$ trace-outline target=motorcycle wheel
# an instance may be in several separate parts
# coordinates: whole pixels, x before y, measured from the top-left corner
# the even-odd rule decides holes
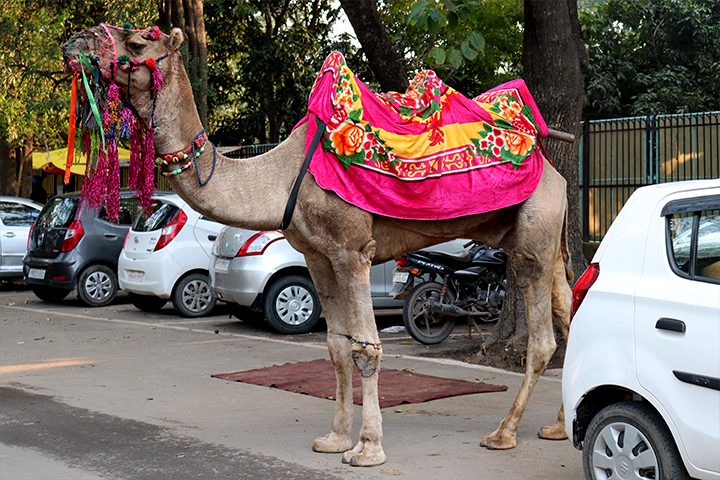
[[[419,342],[427,345],[440,343],[448,337],[453,330],[456,318],[452,316],[427,311],[426,304],[429,300],[440,301],[443,286],[436,282],[425,282],[415,287],[408,296],[403,307],[403,320],[407,330],[413,338]],[[451,297],[452,293],[448,291],[446,296]]]

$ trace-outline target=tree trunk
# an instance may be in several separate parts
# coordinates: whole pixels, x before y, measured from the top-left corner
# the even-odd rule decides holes
[[[581,136],[581,116],[585,100],[582,71],[587,66],[588,58],[581,36],[576,0],[524,0],[525,21],[523,51],[523,64],[524,78],[548,126],[575,135],[576,141],[572,144],[549,139],[544,142],[547,152],[556,169],[566,179],[569,210],[568,221],[568,241],[575,279],[586,269],[587,263],[582,253],[582,244],[579,202],[579,178],[578,147]],[[509,288],[500,318],[491,336],[482,347],[486,355],[502,352],[518,357],[527,341],[526,316],[523,297],[518,288]],[[514,277],[508,282],[514,286]]]
[[[27,138],[24,145],[13,147],[6,142],[4,138],[0,138],[0,195],[29,198],[32,186],[32,157],[34,136],[30,133]]]
[[[207,129],[207,89],[208,85],[207,68],[207,42],[204,21],[202,0],[183,0],[184,21],[190,55],[190,67],[194,98],[203,127]]]
[[[404,93],[409,85],[406,72],[401,62],[394,44],[387,32],[377,10],[377,0],[340,0],[341,5],[349,20],[368,60],[369,65],[379,83],[383,92],[394,91]]]
[[[189,57],[187,60],[186,69],[192,85],[194,98],[203,127],[207,129],[207,117],[208,113],[207,102],[208,79],[207,72],[207,41],[204,20],[202,0],[158,0],[159,19],[158,23],[161,29],[167,32],[172,28],[179,28],[185,33]]]

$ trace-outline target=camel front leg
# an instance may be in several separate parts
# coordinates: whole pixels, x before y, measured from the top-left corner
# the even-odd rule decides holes
[[[329,334],[327,340],[329,354],[335,370],[336,378],[335,412],[330,433],[314,440],[313,451],[327,453],[341,453],[352,449],[352,442],[350,435],[353,419],[353,392],[352,381],[353,367],[351,347],[347,339],[334,335]],[[324,313],[329,332],[338,331],[348,328],[341,313],[337,297],[328,293],[339,291],[331,262],[325,257],[318,254],[306,255],[306,260],[318,294]]]
[[[323,437],[316,438],[313,445],[313,450],[317,452],[330,453],[341,453],[352,449],[352,442],[350,435],[353,417],[353,392],[352,383],[353,365],[350,346],[346,339],[332,335],[328,335],[328,347],[332,363],[335,368],[337,385],[336,386],[335,414],[333,419],[331,432]]]
[[[387,458],[381,445],[382,437],[382,418],[379,406],[378,383],[379,368],[382,355],[382,349],[377,339],[367,344],[360,340],[352,339],[353,345],[352,356],[356,367],[360,373],[363,392],[363,424],[361,428],[359,441],[355,448],[346,452],[343,456],[343,462],[355,466],[370,466],[382,464]]]

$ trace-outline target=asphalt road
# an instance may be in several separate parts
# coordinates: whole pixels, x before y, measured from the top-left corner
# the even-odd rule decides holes
[[[560,379],[547,375],[538,382],[518,433],[518,447],[508,451],[491,451],[478,446],[481,437],[493,431],[511,405],[522,380],[521,375],[450,360],[423,357],[428,348],[410,339],[405,333],[382,333],[385,367],[444,377],[506,385],[506,392],[469,395],[383,409],[384,447],[389,459],[383,466],[356,468],[341,464],[341,456],[312,452],[312,440],[329,432],[334,409],[332,401],[262,387],[215,379],[211,375],[328,357],[323,330],[293,337],[279,335],[263,325],[256,326],[230,318],[222,304],[211,317],[194,320],[178,317],[169,303],[160,313],[141,313],[122,295],[109,307],[87,309],[71,296],[58,305],[43,303],[28,290],[0,291],[0,480],[139,479],[168,480],[181,479],[385,479],[395,475],[413,479],[583,479],[580,453],[567,441],[554,442],[538,439],[535,432],[554,421],[560,402]],[[361,421],[361,407],[355,407],[353,437],[356,441]],[[403,322],[398,318],[378,318],[384,326]]]

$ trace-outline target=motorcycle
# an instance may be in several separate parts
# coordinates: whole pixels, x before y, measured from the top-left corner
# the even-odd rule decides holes
[[[495,249],[474,240],[464,245],[465,251],[457,255],[440,252],[422,250],[406,254],[396,260],[397,265],[393,277],[393,289],[390,295],[397,299],[405,299],[403,310],[403,320],[407,330],[413,338],[424,344],[437,344],[446,339],[453,330],[457,317],[466,316],[472,321],[492,322],[496,320],[502,307],[505,295],[507,254],[501,249]]]

